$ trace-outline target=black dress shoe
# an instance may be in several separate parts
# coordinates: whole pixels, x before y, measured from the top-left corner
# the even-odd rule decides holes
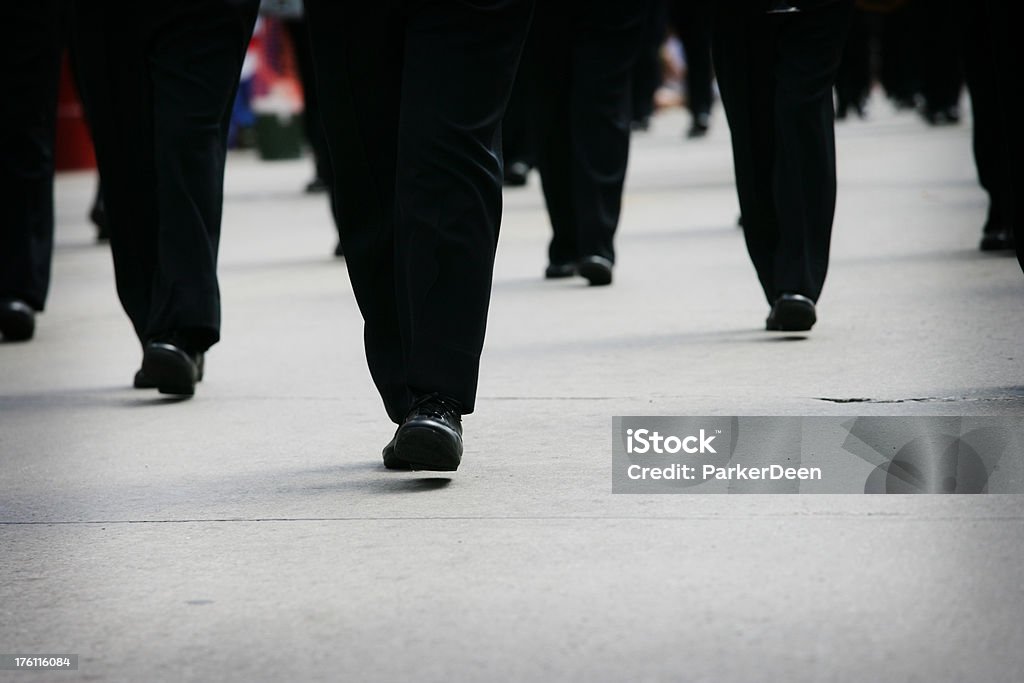
[[[545,279],[560,279],[574,276],[576,273],[576,265],[572,263],[556,264],[552,263],[547,266],[545,270]]]
[[[133,388],[138,389],[152,389],[157,388],[157,384],[140,368],[135,374],[133,380]],[[204,354],[200,353],[196,355],[196,362],[198,370],[197,383],[203,381],[204,367]]]
[[[810,330],[816,321],[815,303],[807,297],[798,294],[784,293],[777,298],[766,321],[766,329],[770,331],[805,331]]]
[[[455,471],[459,466],[463,450],[461,414],[458,403],[435,394],[419,397],[396,433],[391,450],[386,446],[383,453],[385,466],[390,469],[407,469],[429,471]]]
[[[1001,229],[996,229],[994,230],[985,230],[979,246],[980,251],[997,251],[1014,250],[1015,245],[1012,231]]]
[[[529,172],[531,168],[528,163],[521,161],[513,161],[505,165],[503,179],[503,185],[510,187],[520,187],[527,185]]]
[[[690,128],[687,133],[687,137],[691,139],[703,137],[706,135],[709,130],[710,118],[709,114],[701,112],[695,115]]]
[[[204,361],[202,352],[190,352],[172,343],[163,341],[146,344],[141,370],[137,373],[136,380],[141,373],[144,381],[156,387],[160,393],[173,395],[190,396],[194,394],[196,383],[202,379]]]
[[[0,335],[6,341],[27,341],[33,337],[35,326],[35,312],[27,303],[19,299],[7,298],[9,299],[0,299]]]
[[[318,194],[327,192],[329,188],[326,182],[318,176],[312,179],[305,187],[305,192],[309,194]]]
[[[101,198],[97,198],[89,214],[90,219],[97,228],[96,238],[98,242],[102,242],[109,241],[110,237],[109,227],[104,203]]]
[[[591,286],[598,286],[609,285],[612,281],[612,262],[608,259],[601,256],[586,256],[577,262],[577,272],[583,277],[588,280]]]

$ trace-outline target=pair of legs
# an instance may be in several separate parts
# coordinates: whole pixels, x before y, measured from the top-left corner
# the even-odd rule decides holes
[[[38,0],[38,2],[16,4],[7,9],[10,31],[0,47],[0,87],[6,94],[0,102],[0,262],[0,336],[7,340],[27,340],[34,334],[34,313],[44,309],[50,280],[54,223],[53,188],[57,96],[63,40],[61,3],[57,0]]]
[[[101,175],[119,298],[142,345],[169,343],[195,358],[220,338],[220,299],[216,272],[228,122],[242,62],[256,16],[258,3],[193,0],[172,3],[82,2],[75,5],[75,50],[82,90],[92,128]]]
[[[966,7],[962,20],[964,39],[964,68],[970,94],[973,117],[973,149],[980,183],[989,196],[989,208],[980,247],[984,251],[1010,250],[1014,249],[1013,228],[1016,210],[1012,179],[1012,165],[1018,162],[1006,152],[1006,135],[1001,118],[1000,99],[1007,96],[999,92],[1010,84],[1001,80],[991,34],[993,18],[988,2],[982,1]]]
[[[722,98],[731,131],[736,181],[748,250],[769,303],[774,306],[783,295],[799,295],[813,305],[821,294],[827,269],[836,195],[836,166],[832,91],[853,3],[841,0],[791,13],[745,12],[726,2],[715,16],[714,57]]]
[[[712,4],[710,0],[672,0],[671,10],[671,20],[676,33],[683,45],[686,61],[686,85],[687,105],[693,118],[689,137],[699,137],[706,133],[708,127],[713,97],[712,89],[713,77],[711,46]]]
[[[418,399],[429,394],[444,398],[457,414],[474,410],[501,210],[502,165],[500,127],[533,8],[528,0],[383,0],[372,3],[341,3],[328,0],[306,1],[323,123],[335,176],[334,191],[342,242],[355,295],[365,322],[364,337],[369,368],[391,421],[403,424]]]
[[[574,1],[565,3],[539,3],[530,43],[536,67],[537,101],[538,167],[553,231],[548,257],[553,267],[574,264],[593,257],[606,261],[608,280],[615,257],[613,239],[618,224],[629,149],[633,66],[642,45],[649,1],[641,0],[627,3],[608,0],[593,2]]]

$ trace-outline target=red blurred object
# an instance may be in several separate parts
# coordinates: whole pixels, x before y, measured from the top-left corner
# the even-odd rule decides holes
[[[76,90],[67,52],[62,60],[58,95],[55,150],[55,171],[91,169],[96,168],[96,161],[91,136],[84,117],[84,111]]]

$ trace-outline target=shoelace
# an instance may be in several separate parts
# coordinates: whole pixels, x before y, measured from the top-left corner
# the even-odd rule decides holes
[[[462,419],[458,406],[453,402],[435,393],[423,396],[416,400],[413,407],[417,412],[444,420],[448,420],[458,422]]]

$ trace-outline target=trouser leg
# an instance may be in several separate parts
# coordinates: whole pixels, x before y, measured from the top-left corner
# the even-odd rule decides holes
[[[853,3],[840,1],[812,10],[783,17],[778,37],[778,60],[776,65],[774,195],[780,230],[780,238],[775,258],[773,297],[784,292],[799,293],[816,301],[821,293],[828,265],[830,241],[836,201],[836,168],[833,99],[833,89]]]
[[[194,350],[203,351],[220,338],[220,305],[216,268],[220,229],[227,124],[242,62],[256,14],[256,3],[189,2],[166,6],[77,3],[76,52],[102,176],[119,297],[141,342],[172,335]],[[132,32],[119,29],[126,18],[132,22]]]
[[[396,287],[408,361],[408,386],[413,393],[436,392],[458,401],[465,414],[474,410],[481,350],[483,346],[501,209],[502,170],[500,128],[532,13],[532,2],[525,0],[481,0],[477,2],[414,3],[405,35],[405,60],[402,76],[402,103],[397,150],[396,213]]]
[[[39,0],[31,3],[15,3],[5,9],[6,37],[0,43],[0,91],[6,94],[0,99],[0,298],[20,299],[36,310],[43,311],[49,286],[53,244],[54,215],[53,207],[54,140],[62,42],[59,0]]]

